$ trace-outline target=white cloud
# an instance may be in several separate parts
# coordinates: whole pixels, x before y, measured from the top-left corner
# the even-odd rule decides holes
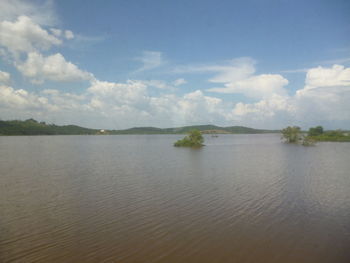
[[[88,117],[92,112],[89,108],[83,101],[85,99],[85,95],[80,95],[67,93],[63,93],[57,90],[45,90],[39,93],[31,92],[21,89],[15,89],[8,86],[0,86],[0,106],[1,118],[6,119],[21,119],[34,118],[41,120],[52,122],[69,123],[70,121],[73,123],[82,123],[79,119],[83,116]]]
[[[26,16],[31,18],[35,23],[40,25],[51,26],[57,24],[58,19],[55,13],[53,1],[39,1],[33,2],[35,1],[17,0],[0,0],[0,22],[5,20],[10,21],[16,20],[18,16]]]
[[[163,90],[174,91],[178,86],[186,84],[188,82],[184,79],[180,78],[181,79],[176,79],[176,80],[172,82],[168,82],[161,80],[147,80],[141,81],[148,86]]]
[[[137,71],[137,72],[151,70],[160,66],[164,64],[165,63],[163,57],[162,53],[157,51],[143,51],[142,56],[140,57],[138,57],[135,59],[143,64]]]
[[[244,79],[250,76],[255,73],[255,66],[256,62],[254,59],[247,57],[243,57],[241,58],[233,59],[223,64],[211,64],[193,65],[176,67],[173,71],[173,73],[195,73],[199,74],[206,73],[214,73],[217,74],[208,81],[216,83],[225,83],[232,82]]]
[[[332,68],[320,67],[309,69],[306,75],[304,88],[298,90],[294,96],[280,95],[274,94],[274,95],[263,99],[255,103],[237,103],[232,112],[231,119],[236,120],[240,120],[249,119],[249,120],[265,122],[265,125],[269,119],[276,124],[278,123],[297,124],[305,128],[315,125],[326,125],[331,128],[338,128],[345,125],[350,125],[350,68],[333,64]]]
[[[259,118],[271,117],[275,116],[278,111],[286,111],[291,112],[294,110],[293,106],[290,102],[290,98],[286,96],[282,96],[276,94],[266,99],[264,99],[256,103],[246,104],[241,102],[236,104],[234,108],[232,113],[236,116],[245,116],[253,113],[254,114],[259,116]]]
[[[50,30],[54,36],[55,34],[56,37],[60,37],[62,34],[62,30],[60,29],[54,28],[50,28]]]
[[[341,65],[334,65],[330,68],[326,68],[319,66],[320,67],[310,69],[307,73],[306,78],[306,89],[312,89],[314,88],[325,87],[350,86],[350,68],[346,68]]]
[[[40,49],[44,50],[48,50],[51,46],[55,45],[59,45],[63,42],[55,36],[49,33],[31,20],[32,19],[26,16],[21,16],[14,22],[4,21],[0,22],[0,45],[6,47],[9,51],[13,53],[22,52],[31,52]]]
[[[42,109],[42,108],[47,106],[48,105],[48,101],[46,98],[34,95],[22,89],[20,89],[16,90],[11,87],[3,85],[4,86],[0,86],[0,107],[3,108],[20,110],[27,109]]]
[[[224,88],[214,88],[208,89],[208,91],[222,93],[236,93],[243,94],[248,97],[253,98],[266,98],[276,94],[282,95],[286,95],[286,91],[283,87],[288,84],[288,80],[284,78],[280,75],[274,74],[262,74],[245,79],[230,83],[226,84]]]
[[[199,73],[206,72],[211,72],[216,74],[215,76],[209,79],[209,82],[224,84],[224,87],[209,88],[207,91],[212,92],[228,94],[242,94],[250,98],[261,99],[265,99],[274,95],[286,95],[287,93],[284,87],[288,84],[288,80],[278,74],[268,74],[254,75],[255,71],[255,60],[245,57],[232,60],[228,65],[211,65],[193,66],[176,69],[176,72],[188,73],[189,72],[195,72]]]
[[[172,86],[168,84],[164,81],[160,80],[144,80],[146,81],[142,81],[145,85],[157,88],[158,89],[163,89],[163,90],[167,89],[169,90],[173,88]]]
[[[73,39],[74,37],[74,36],[73,32],[69,30],[65,30],[65,34],[64,32],[65,36],[65,38],[68,39]]]
[[[51,89],[46,89],[41,92],[40,95],[44,97],[50,102],[50,106],[57,112],[61,111],[68,111],[72,112],[77,111],[82,111],[87,109],[88,108],[84,103],[87,97],[85,93],[81,94],[77,94],[61,92],[59,90]]]
[[[0,69],[0,84],[8,84],[10,81],[10,74],[7,72],[1,71]]]
[[[176,96],[173,94],[166,94],[159,96],[151,96],[148,91],[148,87],[143,81],[129,81],[125,83],[117,83],[97,81],[89,88],[90,99],[89,106],[95,110],[101,113],[107,118],[107,116],[114,118],[118,117],[118,124],[125,127],[148,125],[165,126],[183,125],[193,123],[213,122],[224,118],[222,100],[217,98],[206,96],[200,91],[191,92],[182,96]]]
[[[177,102],[178,108],[173,114],[178,114],[182,119],[181,123],[212,123],[217,122],[224,118],[225,118],[224,113],[224,107],[223,102],[221,99],[204,95],[200,90],[198,90],[191,93],[186,94]]]
[[[147,99],[147,86],[143,83],[139,81],[132,81],[130,80],[125,83],[117,83],[104,81],[94,80],[89,88],[88,87],[88,92],[93,95],[93,97],[97,99],[105,104],[109,104],[109,106],[113,106],[119,104],[132,105],[136,107],[142,107],[142,105]]]
[[[217,75],[210,79],[209,80],[210,82],[217,83],[229,83],[238,81],[246,78],[250,76],[255,73],[255,68],[254,66],[256,62],[253,59],[249,58],[239,58],[231,61],[229,66],[224,66],[214,67],[211,69],[218,72],[218,74]]]
[[[194,123],[216,122],[223,119],[224,109],[222,100],[214,97],[206,96],[200,91],[191,92],[182,96],[177,96],[173,94],[166,94],[159,96],[153,96],[149,93],[147,85],[141,81],[128,81],[125,83],[118,83],[94,80],[88,90],[80,94],[64,93],[57,90],[48,89],[38,93],[29,92],[21,89],[17,90],[7,86],[1,86],[0,93],[0,107],[3,118],[25,118],[32,117],[46,121],[50,121],[54,120],[58,123],[66,123],[68,120],[74,123],[91,127],[123,128],[133,126],[152,125],[164,127],[165,126],[176,126]]]
[[[74,64],[68,61],[59,53],[47,56],[42,55],[40,52],[43,50],[48,50],[53,46],[58,46],[62,44],[62,38],[70,39],[74,38],[73,32],[69,30],[62,31],[61,29],[55,28],[45,29],[38,24],[34,22],[32,18],[27,16],[19,16],[14,22],[8,21],[4,21],[0,22],[0,45],[7,49],[1,49],[1,56],[16,67],[23,75],[29,78],[32,83],[42,83],[46,80],[63,82],[85,80],[93,80],[93,74],[81,70]],[[25,62],[21,59],[27,55]]]
[[[186,84],[187,82],[185,79],[181,78],[177,79],[173,82],[174,87],[175,86],[178,86]]]
[[[304,118],[306,122],[312,122],[313,120],[333,122],[342,121],[350,123],[350,69],[340,65],[334,65],[331,67],[319,67],[310,69],[307,73],[304,88],[297,91],[295,97],[295,101],[298,111],[298,118]]]
[[[27,59],[24,63],[18,63],[16,66],[19,71],[25,76],[31,79],[32,83],[42,83],[46,80],[49,80],[63,82],[75,81],[84,80],[89,80],[93,79],[92,74],[81,70],[75,65],[67,60],[59,53],[46,57],[39,53],[35,52],[30,52]]]

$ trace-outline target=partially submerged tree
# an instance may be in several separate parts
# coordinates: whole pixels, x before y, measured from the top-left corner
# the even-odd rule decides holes
[[[285,141],[289,143],[300,144],[304,146],[313,146],[316,142],[314,138],[308,135],[307,136],[301,132],[301,131],[300,127],[296,126],[288,126],[288,127],[282,130],[282,136]],[[323,128],[320,126],[318,126],[316,130],[317,133],[321,131],[323,132]]]
[[[302,139],[301,135],[301,131],[300,127],[296,126],[288,126],[288,127],[282,130],[282,137],[287,141],[285,142],[292,143],[297,143]]]
[[[188,135],[182,139],[174,143],[174,146],[179,147],[199,147],[203,146],[204,139],[200,131],[198,130],[193,130],[189,132],[189,135]]]
[[[313,137],[307,136],[303,136],[302,143],[303,146],[314,146],[316,142],[316,141]]]

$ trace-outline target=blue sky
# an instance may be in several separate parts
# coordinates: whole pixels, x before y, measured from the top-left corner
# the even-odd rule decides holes
[[[242,125],[264,128],[280,128],[286,125],[298,125],[306,128],[310,126],[319,124],[329,128],[350,128],[350,109],[347,102],[350,98],[350,2],[338,0],[330,1],[284,1],[280,0],[252,1],[91,1],[81,0],[39,1],[1,0],[0,8],[0,119],[22,119],[30,117],[61,124],[74,123],[90,127],[113,128],[126,128],[136,126],[153,126],[166,127],[210,123],[227,126]]]

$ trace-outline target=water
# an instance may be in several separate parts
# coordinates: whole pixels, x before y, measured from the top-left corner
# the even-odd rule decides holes
[[[291,262],[295,263],[350,262],[350,143],[320,143],[315,147],[303,147],[281,143],[278,135],[221,135],[217,138],[206,137],[206,146],[201,149],[176,148],[171,145],[182,136],[170,135],[123,136],[48,136],[26,137],[0,137],[0,262],[241,262]]]

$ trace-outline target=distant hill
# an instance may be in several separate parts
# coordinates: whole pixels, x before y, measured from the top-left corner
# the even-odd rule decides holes
[[[86,135],[109,134],[115,135],[122,134],[181,134],[189,132],[190,130],[197,129],[206,134],[248,134],[271,133],[276,133],[280,131],[276,130],[271,130],[255,129],[241,126],[221,127],[213,125],[206,125],[188,126],[173,128],[140,127],[121,130],[103,130],[86,128],[74,125],[65,125],[61,126],[53,124],[47,124],[44,122],[39,122],[33,119],[29,119],[24,121],[17,120],[5,121],[0,121],[0,135]]]
[[[257,129],[241,126],[233,126],[229,127],[223,128],[227,131],[231,133],[251,134],[262,133],[278,133],[281,131],[277,130],[273,130],[261,129]]]
[[[144,127],[133,128],[124,130],[111,130],[110,133],[113,134],[181,134],[189,132],[191,130],[196,129],[201,131],[206,134],[214,134],[212,133],[221,134],[249,134],[272,133],[278,133],[280,130],[275,130],[255,129],[241,126],[237,126],[223,127],[212,125],[197,125],[195,126],[188,126],[173,128],[166,128]]]
[[[97,134],[100,130],[84,128],[79,126],[73,125],[68,125],[60,126],[52,124],[47,124],[44,122],[39,122],[33,119],[29,119],[25,121],[12,120],[14,121],[0,121],[0,135],[70,135],[93,134]]]
[[[163,134],[168,133],[164,131],[164,129],[153,127],[135,127],[133,128],[122,130],[109,130],[110,134]]]

